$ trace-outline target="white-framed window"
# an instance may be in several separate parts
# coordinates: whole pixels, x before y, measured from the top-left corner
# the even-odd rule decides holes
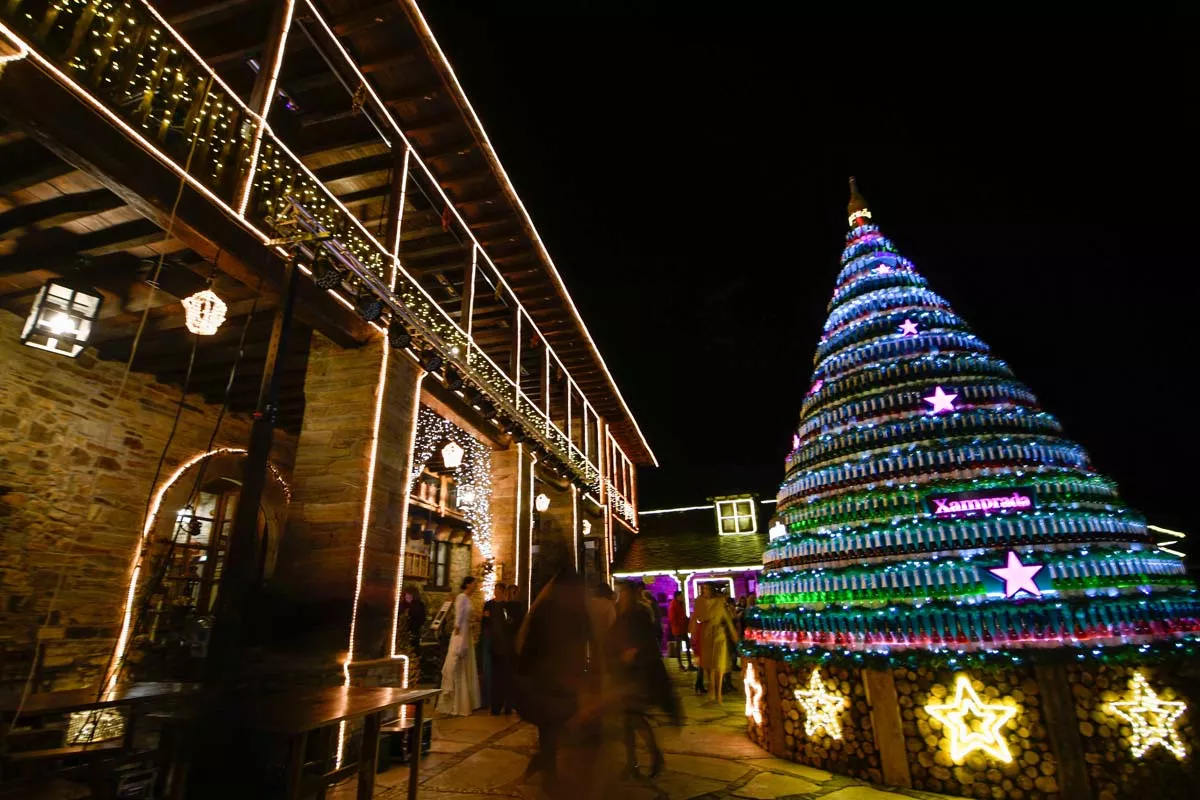
[[[717,517],[718,533],[722,535],[752,534],[757,532],[757,520],[753,498],[736,498],[734,499],[720,499],[715,501]]]

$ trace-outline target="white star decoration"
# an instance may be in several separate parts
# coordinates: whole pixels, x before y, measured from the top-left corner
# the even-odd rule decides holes
[[[946,393],[940,385],[935,388],[934,394],[923,398],[924,401],[931,404],[930,412],[934,414],[948,412],[956,410],[954,404],[959,394],[953,393]]]
[[[1131,754],[1138,759],[1152,746],[1161,745],[1180,760],[1186,758],[1186,749],[1177,730],[1179,717],[1186,711],[1186,704],[1181,701],[1162,701],[1151,688],[1141,672],[1135,672],[1130,681],[1130,699],[1108,704],[1109,710],[1129,723],[1132,730],[1130,742]]]
[[[1011,762],[1012,758],[1001,728],[1015,716],[1018,708],[1001,704],[985,704],[977,694],[967,674],[959,674],[956,678],[954,700],[945,704],[929,704],[924,707],[927,713],[942,722],[951,744],[951,758],[956,763],[961,763],[965,757],[975,750],[980,750],[1006,763]],[[968,722],[968,718],[978,719],[978,724],[974,726]]]
[[[918,323],[906,318],[899,328],[900,333],[907,337],[910,336],[917,336],[919,331]]]
[[[1034,580],[1034,576],[1043,569],[1043,565],[1026,565],[1022,563],[1016,552],[1010,550],[1007,555],[1007,562],[1005,567],[993,568],[987,570],[1003,580],[1005,584],[1005,597],[1010,598],[1023,591],[1035,597],[1040,597],[1042,593]]]
[[[757,677],[753,662],[747,661],[746,670],[743,681],[746,699],[745,713],[746,717],[752,719],[756,724],[761,725],[763,721],[763,704],[762,700],[764,689]]]
[[[819,669],[814,669],[807,690],[797,689],[794,694],[805,714],[805,734],[810,737],[814,736],[819,728],[823,728],[827,736],[834,739],[842,739],[842,730],[840,715],[847,704],[846,698],[837,692],[828,692],[820,676]]]

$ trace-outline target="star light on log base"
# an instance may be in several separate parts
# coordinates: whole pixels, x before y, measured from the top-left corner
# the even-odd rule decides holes
[[[1034,597],[1041,597],[1042,592],[1034,580],[1034,576],[1043,569],[1045,565],[1023,564],[1015,551],[1008,551],[1006,567],[991,568],[988,571],[1005,582],[1005,598],[1011,598],[1023,591]]]
[[[757,725],[761,725],[763,721],[763,698],[764,688],[758,679],[754,664],[747,660],[745,673],[743,681],[746,700],[745,711],[745,716],[753,720]]]
[[[1012,756],[1001,730],[1017,713],[1017,707],[997,703],[993,704],[984,703],[976,692],[969,677],[965,674],[956,675],[955,693],[952,701],[945,704],[926,704],[925,711],[943,724],[951,745],[951,758],[956,763],[962,763],[966,756],[978,749],[1005,763],[1011,762]]]
[[[1130,742],[1131,753],[1136,758],[1141,758],[1147,750],[1156,745],[1161,745],[1181,761],[1187,756],[1186,749],[1178,733],[1179,718],[1186,710],[1186,702],[1162,700],[1151,688],[1141,672],[1135,672],[1129,683],[1130,699],[1107,704],[1111,712],[1129,723],[1132,731]]]
[[[828,691],[821,679],[819,669],[814,669],[809,681],[809,689],[795,689],[795,696],[805,713],[805,734],[810,737],[814,736],[819,729],[823,728],[827,736],[834,739],[842,739],[842,730],[840,715],[847,704],[846,698],[839,693]]]
[[[900,333],[906,337],[917,336],[919,332],[919,328],[918,323],[906,318],[899,328]]]
[[[924,401],[931,404],[931,408],[928,412],[935,414],[956,411],[955,402],[958,396],[958,393],[948,393],[940,386],[935,387],[934,394],[923,398]]]

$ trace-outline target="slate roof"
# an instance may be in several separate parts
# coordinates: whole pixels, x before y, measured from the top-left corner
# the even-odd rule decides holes
[[[774,505],[756,504],[758,515],[758,533],[720,536],[717,532],[715,512],[711,505],[701,509],[656,514],[643,512],[639,517],[639,533],[625,550],[619,554],[613,568],[613,573],[624,573],[666,570],[696,570],[761,565],[763,553],[768,542],[767,526],[776,509]]]

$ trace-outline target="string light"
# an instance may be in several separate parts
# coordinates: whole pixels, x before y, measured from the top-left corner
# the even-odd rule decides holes
[[[753,720],[756,725],[763,725],[763,700],[764,688],[758,678],[754,663],[748,659],[743,681],[746,701],[745,708],[745,716]]]
[[[185,324],[188,330],[195,334],[207,336],[214,335],[226,318],[227,305],[219,296],[209,289],[205,289],[186,298],[182,302],[185,312]]]
[[[805,714],[805,732],[808,737],[814,737],[822,728],[826,735],[833,739],[841,739],[843,735],[840,715],[847,705],[847,700],[841,693],[828,691],[820,675],[819,669],[814,669],[811,675],[808,688],[795,690],[794,694]]]
[[[1016,715],[1018,708],[1014,705],[984,703],[975,690],[969,677],[961,673],[955,677],[955,691],[952,701],[944,704],[926,704],[925,709],[930,716],[942,722],[951,744],[951,758],[956,763],[962,763],[967,755],[978,750],[1004,763],[1011,762],[1012,757],[1001,729]]]
[[[1146,751],[1155,746],[1162,746],[1179,760],[1186,759],[1187,753],[1178,731],[1179,719],[1187,709],[1185,702],[1163,700],[1152,690],[1143,674],[1136,670],[1129,682],[1130,699],[1108,703],[1107,709],[1128,723],[1131,727],[1130,750],[1134,758],[1142,758]]]
[[[491,473],[491,449],[459,426],[423,406],[419,410],[413,452],[413,469],[409,480],[410,491],[433,456],[443,442],[450,440],[441,450],[444,465],[452,471],[459,495],[460,508],[472,534],[472,540],[483,561],[482,589],[486,598],[492,597],[496,580],[491,517],[492,478]],[[446,460],[446,451],[452,444],[456,450],[451,452],[451,460],[458,460],[453,468]]]

